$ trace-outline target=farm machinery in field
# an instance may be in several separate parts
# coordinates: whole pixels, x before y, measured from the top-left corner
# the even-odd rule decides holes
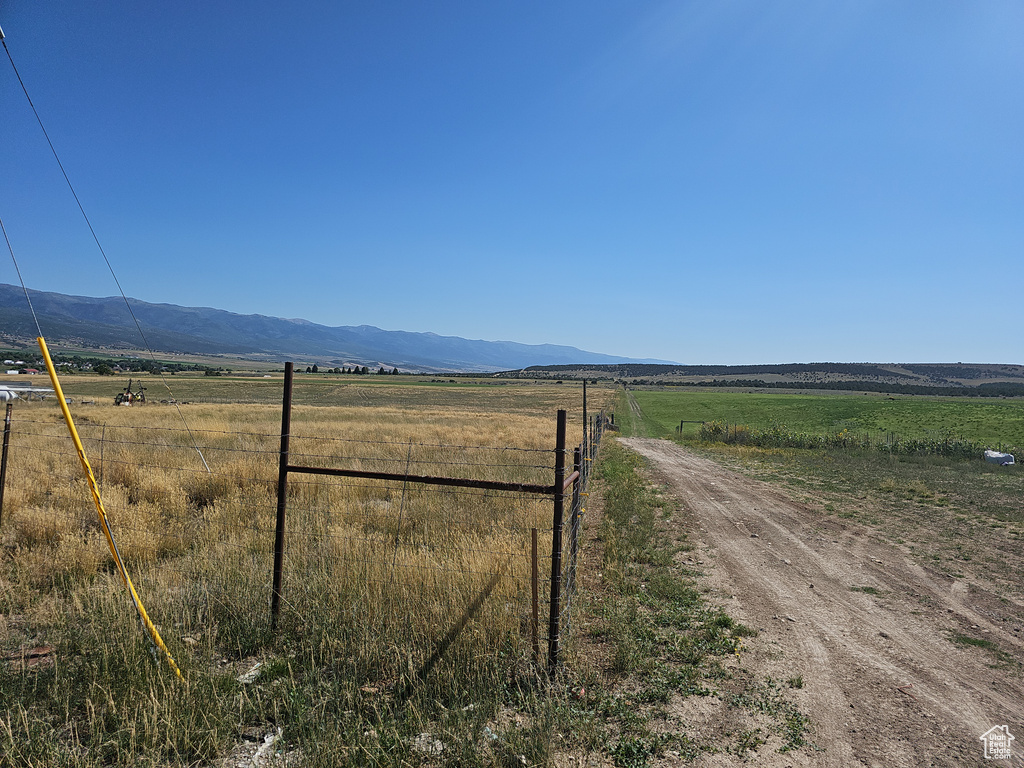
[[[123,392],[119,392],[115,397],[115,405],[130,406],[134,404],[141,404],[146,402],[145,392],[146,388],[138,384],[133,392],[133,380],[129,379],[128,385]]]

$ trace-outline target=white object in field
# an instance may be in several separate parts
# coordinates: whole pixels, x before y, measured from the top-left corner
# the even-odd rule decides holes
[[[244,685],[247,685],[253,682],[258,678],[263,662],[258,660],[249,670],[236,678],[238,682]]]
[[[14,384],[0,383],[0,402],[7,402],[19,398],[20,395],[26,395],[30,400],[34,393],[41,399],[47,394],[55,392],[52,388],[25,386]]]
[[[1016,464],[1013,454],[1004,453],[990,450],[986,450],[984,454],[986,461],[1004,466]]]

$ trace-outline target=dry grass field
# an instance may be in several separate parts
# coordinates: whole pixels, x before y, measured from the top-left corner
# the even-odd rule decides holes
[[[0,653],[0,754],[9,765],[210,765],[266,746],[311,766],[428,756],[439,747],[476,765],[506,761],[498,752],[537,761],[544,750],[543,726],[506,728],[501,709],[512,699],[532,700],[538,679],[529,634],[530,528],[541,530],[541,552],[550,552],[551,501],[519,494],[412,486],[402,482],[291,477],[283,608],[277,633],[269,625],[281,394],[280,379],[175,376],[170,383],[179,407],[159,403],[161,383],[146,381],[149,404],[127,408],[108,405],[125,381],[73,375],[62,383],[100,485],[119,550],[144,602],[188,682],[182,684],[153,656],[117,574],[58,410],[52,402],[16,403],[0,536]],[[405,377],[296,377],[291,463],[551,484],[556,410],[568,410],[570,447],[583,438],[580,386],[467,380],[436,382]],[[591,411],[611,403],[612,390],[592,388]]]

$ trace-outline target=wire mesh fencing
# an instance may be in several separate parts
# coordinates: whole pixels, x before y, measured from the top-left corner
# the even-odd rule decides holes
[[[600,434],[596,425],[578,449],[462,445],[290,435],[284,532],[278,512],[282,461],[281,434],[84,423],[77,426],[101,488],[111,529],[137,588],[155,622],[182,639],[209,632],[242,651],[272,634],[272,596],[278,595],[281,630],[292,633],[344,631],[345,621],[377,628],[371,634],[390,647],[442,648],[461,632],[471,635],[480,646],[508,650],[540,661],[546,648],[549,668],[557,665],[558,646],[570,632],[589,470]],[[9,434],[9,472],[0,507],[0,537],[25,578],[50,583],[108,575],[112,563],[65,425],[34,410],[28,418],[15,419]],[[467,485],[417,482],[417,478],[469,480]],[[554,520],[554,507],[563,502],[563,520]],[[275,552],[279,556],[280,583],[275,584]],[[352,475],[317,474],[341,468]],[[559,455],[565,470],[556,480]]]

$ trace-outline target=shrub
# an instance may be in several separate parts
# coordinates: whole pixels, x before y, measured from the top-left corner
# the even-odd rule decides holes
[[[930,455],[964,459],[979,459],[989,446],[965,438],[948,435],[938,438],[904,438],[897,435],[890,435],[882,442],[874,443],[869,434],[856,434],[846,429],[836,432],[825,434],[804,433],[791,430],[781,423],[774,422],[764,429],[754,429],[742,424],[730,425],[717,421],[703,423],[697,436],[703,441],[771,448],[822,449],[869,449],[873,447],[882,452],[900,455]],[[1013,453],[1013,447],[999,446],[998,449]]]

